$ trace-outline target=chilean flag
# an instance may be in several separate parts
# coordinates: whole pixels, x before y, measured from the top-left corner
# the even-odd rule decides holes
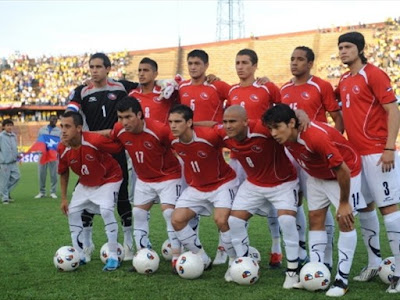
[[[40,164],[45,164],[52,161],[56,161],[57,159],[57,148],[60,141],[60,137],[51,135],[44,134],[39,136],[36,142],[31,146],[27,152],[27,153],[34,152],[41,152],[42,154],[40,161]]]

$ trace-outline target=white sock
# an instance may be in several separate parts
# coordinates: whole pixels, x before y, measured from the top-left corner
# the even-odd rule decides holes
[[[327,242],[327,233],[324,231],[310,230],[309,233],[309,245],[310,261],[313,262],[324,262],[325,251]]]
[[[331,267],[333,266],[333,250],[334,244],[335,224],[334,219],[331,211],[328,207],[328,210],[326,216],[325,224],[325,228],[327,235],[327,244],[326,244],[324,260],[323,262]]]
[[[125,226],[123,227],[124,241],[124,245],[128,245],[131,249],[133,245],[133,226]]]
[[[299,206],[298,206],[296,218],[296,224],[299,236],[299,259],[302,260],[306,259],[307,255],[306,242],[306,236],[307,226],[305,214],[303,205]]]
[[[248,246],[249,248],[248,239],[248,234],[246,226],[247,222],[247,221],[241,219],[233,216],[229,216],[228,221],[230,229],[231,242],[235,250],[237,257],[240,257],[248,255]]]
[[[83,245],[81,239],[81,234],[83,230],[83,225],[81,217],[81,212],[77,212],[73,213],[69,213],[68,216],[68,220],[71,237],[72,242],[72,246],[76,249],[79,254],[81,259],[83,258]]]
[[[171,244],[171,248],[173,253],[179,253],[181,248],[181,244],[177,237],[174,229],[172,225],[171,220],[172,214],[174,210],[172,208],[168,208],[163,211],[163,216],[166,222],[167,232],[168,237]]]
[[[269,213],[267,217],[270,232],[272,240],[271,251],[271,253],[281,253],[282,251],[281,247],[280,228],[278,220],[277,210],[273,207],[272,207],[269,212]]]
[[[117,260],[118,259],[117,252],[118,244],[117,240],[118,236],[118,224],[114,214],[114,210],[102,209],[101,207],[100,212],[102,217],[105,225],[105,229],[108,241],[109,253],[109,257]]]
[[[354,255],[357,243],[357,235],[356,230],[353,230],[349,232],[341,232],[341,230],[339,234],[338,245],[338,261],[336,279],[342,279],[345,284],[348,284],[348,279],[351,268]]]
[[[223,244],[221,236],[221,232],[220,231],[218,232],[219,234],[218,249],[221,250],[223,249],[224,252],[226,250]]]
[[[220,232],[220,237],[221,243],[229,257],[232,258],[236,258],[236,253],[231,241],[231,239],[230,230],[229,230],[225,232]]]
[[[365,247],[366,247],[368,255],[368,268],[378,268],[381,261],[382,260],[380,250],[380,239],[379,241],[380,226],[376,210],[369,212],[359,212],[360,217],[359,218],[361,226],[361,231]]]
[[[197,238],[197,234],[196,233],[189,224],[180,231],[175,231],[177,237],[184,247],[194,253],[199,253],[202,248],[202,246],[199,242]]]
[[[134,230],[134,237],[137,251],[138,250],[148,247],[149,243],[148,233],[149,233],[148,211],[142,209],[134,206],[132,214],[134,220],[133,224]]]
[[[390,247],[393,255],[395,259],[395,264],[396,266],[400,266],[400,211],[397,211],[383,216],[383,217],[386,229]],[[394,274],[394,276],[400,276],[400,267],[396,267]]]
[[[296,217],[289,215],[282,215],[278,217],[279,224],[281,229],[284,242],[287,262],[287,267],[289,270],[293,270],[297,269],[298,265],[299,242],[299,238],[298,233],[296,226]]]
[[[81,238],[83,246],[83,248],[87,248],[89,247],[93,244],[92,239],[93,227],[91,226],[87,226],[89,227],[83,227],[82,233],[81,234]]]

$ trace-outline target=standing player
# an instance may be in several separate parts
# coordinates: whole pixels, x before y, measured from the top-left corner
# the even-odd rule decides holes
[[[310,261],[324,262],[325,249],[328,242],[327,233],[325,227],[325,220],[330,204],[335,205],[337,212],[336,217],[338,221],[340,230],[338,244],[338,252],[339,256],[335,281],[326,294],[327,296],[338,297],[345,295],[348,289],[348,279],[357,243],[357,234],[354,228],[354,215],[357,210],[366,207],[365,201],[361,193],[361,160],[359,155],[352,145],[337,130],[322,122],[312,121],[307,131],[300,132],[298,120],[293,110],[287,104],[278,104],[267,111],[263,117],[263,121],[269,129],[274,139],[288,149],[296,161],[309,175],[306,181],[310,228],[309,235]],[[302,287],[300,282],[298,288]]]
[[[295,169],[286,155],[283,147],[273,140],[268,130],[262,124],[261,120],[248,120],[246,110],[237,104],[226,109],[223,118],[224,128],[215,129],[224,140],[225,146],[231,150],[247,174],[247,178],[240,186],[232,206],[229,222],[232,243],[238,257],[248,255],[248,245],[247,221],[255,214],[268,215],[274,207],[277,211],[279,224],[282,231],[286,253],[287,263],[286,279],[283,285],[284,289],[291,289],[299,278],[297,273],[298,265],[299,240],[296,225],[298,182]],[[229,268],[225,280],[231,281]]]
[[[81,260],[81,264],[85,264],[86,260],[80,239],[83,228],[81,216],[84,209],[95,214],[99,211],[104,221],[110,252],[110,257],[103,269],[105,271],[113,271],[119,267],[119,263],[117,255],[117,247],[118,227],[114,212],[114,207],[115,199],[122,181],[122,172],[120,167],[109,153],[116,153],[121,150],[120,146],[109,139],[97,134],[88,132],[82,132],[83,128],[83,120],[82,115],[76,112],[68,111],[63,116],[61,121],[62,135],[62,143],[58,146],[59,162],[58,173],[60,174],[61,192],[61,209],[63,213],[67,215],[70,229],[73,246],[79,253]],[[68,205],[67,192],[69,176],[69,168],[79,176],[79,181],[74,190],[71,201]]]
[[[115,124],[110,136],[124,145],[132,160],[138,178],[135,185],[135,193],[133,213],[134,225],[134,234],[137,250],[144,248],[150,248],[148,214],[155,200],[159,198],[163,215],[166,222],[168,237],[170,241],[173,254],[173,268],[180,253],[180,244],[177,238],[171,223],[171,218],[176,200],[181,193],[182,187],[181,165],[171,149],[170,141],[169,137],[170,131],[167,125],[154,120],[144,118],[142,108],[137,99],[127,96],[120,101],[117,106],[117,113],[119,122]]]
[[[169,123],[173,138],[171,144],[184,163],[184,174],[188,186],[177,201],[175,210],[172,216],[172,223],[178,238],[184,247],[195,253],[200,253],[206,270],[211,266],[211,260],[204,250],[198,239],[196,231],[187,223],[197,215],[209,215],[214,211],[214,220],[219,230],[223,247],[231,258],[235,258],[235,252],[232,246],[228,222],[231,206],[237,187],[236,174],[225,161],[222,153],[223,141],[211,128],[201,127],[193,128],[193,112],[187,105],[178,105],[171,109],[169,117]]]
[[[51,186],[50,187],[50,198],[57,199],[56,191],[57,185],[57,167],[58,161],[56,160],[54,161],[49,161],[44,164],[38,163],[39,179],[39,194],[35,196],[35,199],[42,198],[46,196],[46,187],[47,169],[49,169]],[[51,115],[49,119],[49,124],[40,128],[38,135],[39,137],[44,135],[53,136],[57,137],[59,139],[61,134],[61,130],[56,126],[58,119],[56,115]]]
[[[190,52],[187,56],[188,69],[191,79],[181,82],[179,86],[179,95],[180,103],[188,106],[194,111],[194,122],[201,121],[212,121],[221,122],[223,113],[224,102],[228,97],[228,93],[231,86],[221,80],[215,80],[211,83],[208,82],[206,76],[206,71],[209,65],[209,59],[208,55],[205,51],[196,49]]]
[[[368,281],[376,275],[381,258],[379,250],[379,223],[374,206],[374,202],[378,206],[383,218],[387,233],[390,246],[396,265],[400,266],[400,213],[397,206],[400,201],[400,174],[399,163],[399,158],[396,148],[396,138],[399,131],[400,115],[395,96],[391,87],[389,77],[381,70],[373,65],[368,63],[363,51],[365,46],[364,36],[358,32],[350,32],[340,36],[338,40],[339,56],[342,62],[348,65],[349,71],[342,75],[336,91],[342,102],[342,107],[345,129],[349,139],[361,155],[362,161],[362,192],[368,205],[367,209],[360,214],[360,221],[364,242],[367,248],[369,258],[368,267],[362,270],[359,276],[353,279],[360,281]],[[387,292],[392,293],[400,293],[400,268],[396,268],[393,278]]]
[[[315,57],[314,52],[309,48],[304,46],[300,46],[295,48],[291,56],[290,67],[293,78],[282,86],[281,91],[281,95],[282,103],[288,104],[293,110],[300,109],[304,110],[308,115],[311,120],[315,120],[327,123],[327,111],[335,123],[335,128],[343,133],[343,121],[340,108],[335,98],[334,92],[330,83],[310,74],[313,66]],[[299,231],[300,247],[300,252],[299,254],[300,260],[307,261],[307,254],[305,245],[306,237],[306,224],[304,211],[302,203],[302,195],[306,195],[306,181],[307,173],[297,164],[295,160],[292,160],[298,172],[301,193],[299,197],[299,206],[297,216],[297,226]],[[331,210],[327,210],[326,227],[328,235],[328,240],[325,258],[325,262],[331,269],[333,264],[332,255],[333,257],[334,222]]]
[[[255,75],[258,65],[258,57],[255,51],[248,49],[242,49],[237,53],[235,61],[235,66],[240,82],[232,87],[229,92],[227,106],[234,105],[239,105],[245,108],[249,119],[259,120],[264,112],[275,103],[281,103],[279,88],[271,82],[260,84]],[[271,233],[272,241],[269,265],[274,268],[279,267],[282,260],[279,224],[277,220],[277,214],[273,208],[267,216],[269,227]],[[234,154],[231,151],[231,165],[235,170],[241,180],[245,175],[240,165],[236,162]]]
[[[102,53],[95,53],[90,58],[89,63],[91,78],[93,85],[88,86],[82,85],[78,87],[70,94],[69,98],[70,102],[66,110],[79,111],[83,113],[85,124],[90,131],[94,131],[106,129],[111,129],[117,121],[116,105],[118,101],[128,94],[129,91],[137,87],[138,84],[123,80],[118,81],[108,78],[108,74],[111,69],[111,63],[109,57]],[[125,151],[121,152],[113,156],[120,164],[123,174],[123,179],[118,196],[117,207],[122,223],[124,235],[124,242],[125,260],[130,260],[133,258],[132,209],[129,201],[128,190],[128,175]],[[90,261],[90,256],[94,248],[92,240],[92,230],[93,214],[83,214],[84,229],[83,233],[84,237],[83,241],[87,260]]]

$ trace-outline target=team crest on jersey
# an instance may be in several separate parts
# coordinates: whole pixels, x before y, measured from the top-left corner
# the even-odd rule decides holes
[[[302,98],[306,100],[309,100],[310,98],[310,94],[307,92],[302,92],[301,95]]]
[[[197,152],[197,155],[201,158],[207,158],[207,153],[205,153],[205,152],[200,150],[200,151]]]
[[[252,151],[258,153],[262,152],[262,148],[261,147],[257,145],[253,145],[251,148]]]
[[[88,101],[89,102],[96,102],[97,100],[97,98],[93,96],[89,98]]]
[[[73,99],[75,94],[75,90],[72,90],[70,93],[68,98],[70,99],[68,100],[72,100]]]
[[[108,99],[112,100],[116,100],[117,98],[117,96],[113,93],[108,93],[107,95]]]
[[[94,161],[95,159],[92,155],[88,154],[85,155],[86,160],[90,161]]]
[[[356,86],[353,86],[352,90],[354,94],[359,94],[360,93],[360,89],[358,85],[354,85]]]
[[[152,143],[148,141],[144,141],[144,144],[143,142],[144,147],[151,150],[153,148],[153,144]]]
[[[208,94],[204,92],[203,91],[200,95],[201,98],[205,100],[208,100],[209,98]]]
[[[254,102],[258,102],[259,100],[258,96],[254,94],[251,94],[249,98],[250,98],[250,100]]]

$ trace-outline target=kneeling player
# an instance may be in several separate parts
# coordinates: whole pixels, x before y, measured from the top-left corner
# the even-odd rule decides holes
[[[354,228],[354,215],[356,211],[366,207],[364,199],[360,191],[361,185],[361,159],[354,147],[342,136],[340,132],[324,123],[316,121],[311,122],[310,126],[304,133],[298,130],[298,120],[292,109],[284,104],[279,104],[267,111],[263,117],[263,122],[269,128],[274,139],[287,148],[299,164],[309,175],[307,182],[307,195],[309,210],[309,238],[310,260],[324,262],[324,254],[327,241],[327,234],[325,230],[325,223],[326,213],[331,203],[336,207],[336,218],[338,222],[340,231],[338,243],[338,250],[339,256],[335,281],[325,295],[335,297],[343,296],[348,290],[348,278],[353,259],[357,241],[357,234]],[[294,287],[301,288],[301,284]]]
[[[73,246],[79,253],[81,260],[81,265],[86,263],[81,241],[79,239],[83,229],[81,215],[84,209],[94,213],[100,212],[105,224],[105,229],[108,240],[110,255],[103,269],[105,271],[113,271],[119,267],[119,263],[117,255],[117,246],[118,227],[114,212],[114,206],[122,180],[122,172],[120,166],[112,157],[109,153],[116,153],[121,151],[121,147],[109,139],[97,134],[88,132],[82,132],[83,122],[82,116],[76,112],[68,111],[63,116],[61,120],[62,138],[58,149],[59,159],[58,173],[60,174],[61,192],[61,209],[63,213],[67,215],[70,229]],[[79,176],[79,182],[76,186],[69,204],[67,198],[67,191],[69,176],[69,168]]]

